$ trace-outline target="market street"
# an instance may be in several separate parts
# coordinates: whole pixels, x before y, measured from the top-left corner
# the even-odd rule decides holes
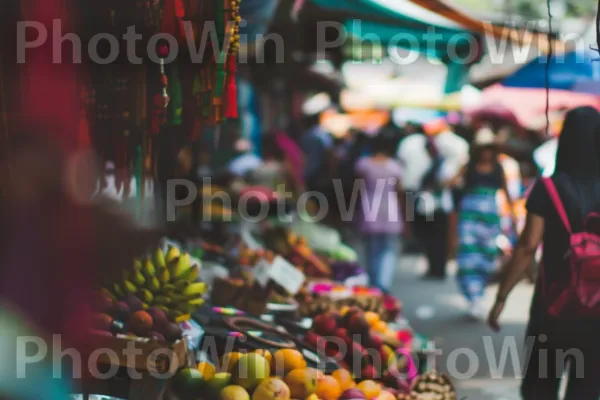
[[[425,267],[423,257],[407,255],[401,261],[394,292],[404,303],[404,314],[416,331],[436,340],[437,346],[443,353],[437,362],[438,370],[447,374],[448,361],[447,357],[454,349],[469,349],[474,351],[477,356],[479,367],[473,379],[463,380],[453,377],[458,388],[459,399],[472,400],[516,400],[520,398],[518,390],[519,382],[515,377],[510,357],[506,363],[507,367],[503,373],[504,379],[492,379],[484,339],[489,336],[495,349],[496,361],[500,358],[500,346],[516,339],[516,346],[521,352],[533,286],[526,284],[517,287],[511,295],[501,321],[503,329],[500,334],[494,334],[484,322],[473,322],[466,317],[466,304],[457,290],[456,282],[451,278],[444,282],[432,282],[421,279]],[[469,357],[463,354],[456,358],[456,369],[462,374],[477,366],[469,362]],[[490,307],[495,295],[495,286],[488,290],[486,302]]]

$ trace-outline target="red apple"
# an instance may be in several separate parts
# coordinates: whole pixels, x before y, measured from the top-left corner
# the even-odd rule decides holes
[[[323,336],[327,336],[332,334],[336,329],[336,322],[334,318],[327,314],[321,314],[315,318],[313,324],[313,328],[315,332]]]
[[[367,365],[362,368],[360,378],[363,380],[372,380],[376,379],[380,376],[379,375],[374,366],[370,365]]]

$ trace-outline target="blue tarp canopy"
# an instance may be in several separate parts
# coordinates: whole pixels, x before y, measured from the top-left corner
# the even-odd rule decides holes
[[[555,89],[568,90],[596,94],[600,93],[594,90],[600,83],[600,62],[593,60],[598,55],[589,51],[574,51],[564,54],[554,55],[548,60],[547,56],[540,56],[524,66],[505,79],[502,84],[506,86],[528,88],[545,88],[547,83],[550,89]]]

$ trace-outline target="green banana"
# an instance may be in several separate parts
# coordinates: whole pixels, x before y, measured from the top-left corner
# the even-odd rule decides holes
[[[134,270],[138,271],[142,270],[143,265],[141,261],[139,259],[135,259],[134,262]]]
[[[166,313],[170,311],[169,307],[162,305],[155,305],[155,308],[159,309],[165,312]]]
[[[150,259],[149,258],[145,260],[142,270],[146,278],[148,278],[152,277],[156,275],[156,269],[154,265]]]
[[[171,276],[169,270],[166,268],[159,268],[157,271],[157,276],[161,284],[164,284],[162,285],[169,283]]]
[[[168,305],[172,304],[172,299],[168,297],[164,296],[156,296],[155,299],[154,298],[156,304],[164,306],[168,306]]]
[[[188,296],[182,293],[174,293],[169,297],[173,300],[172,301],[179,303],[187,303],[189,300],[190,296]]]
[[[176,285],[175,285],[171,283],[168,283],[161,286],[161,292],[164,293],[168,293],[176,291],[177,289]]]
[[[115,283],[112,288],[112,290],[114,294],[117,298],[121,298],[124,297],[124,292],[119,285]]]
[[[127,280],[126,279],[123,283],[123,287],[125,292],[128,294],[134,294],[137,290],[136,286],[131,282]]]
[[[169,247],[169,248],[166,255],[166,263],[171,263],[171,262],[179,257],[180,257],[181,253],[180,249],[175,247]]]
[[[152,292],[156,292],[160,290],[160,282],[156,276],[151,276],[147,281],[147,288]]]
[[[144,276],[141,272],[138,272],[133,276],[132,281],[133,283],[139,287],[141,287],[145,284],[146,280]]]
[[[154,296],[150,291],[146,289],[142,289],[138,294],[139,294],[140,298],[144,303],[151,304],[154,302]]]
[[[172,285],[176,291],[180,292],[186,288],[189,284],[189,282],[185,280],[178,280]]]

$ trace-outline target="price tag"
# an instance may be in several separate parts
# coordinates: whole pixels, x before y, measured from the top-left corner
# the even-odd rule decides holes
[[[269,264],[266,260],[262,259],[256,264],[254,268],[254,273],[255,279],[261,286],[266,287],[270,278],[270,271],[272,267],[272,264]]]
[[[298,293],[306,279],[304,274],[294,266],[280,256],[277,256],[274,260],[269,271],[270,278],[284,288],[289,294],[294,295]]]

